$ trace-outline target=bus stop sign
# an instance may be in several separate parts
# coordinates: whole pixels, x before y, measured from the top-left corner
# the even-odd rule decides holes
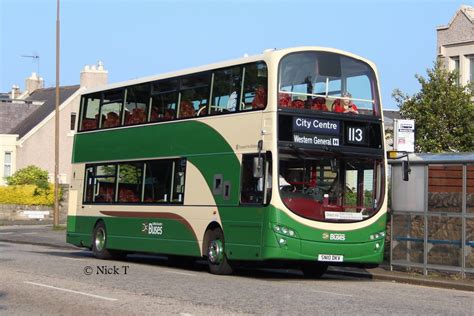
[[[415,120],[404,120],[394,119],[394,151],[401,151],[411,153],[415,151]]]

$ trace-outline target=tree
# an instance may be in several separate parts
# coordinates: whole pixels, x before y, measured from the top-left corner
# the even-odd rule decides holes
[[[35,185],[41,189],[48,189],[49,185],[48,180],[48,172],[34,165],[30,165],[17,171],[11,176],[6,179],[8,185]]]
[[[415,119],[416,135],[416,152],[459,152],[474,151],[474,106],[470,99],[473,86],[461,86],[457,84],[459,76],[457,72],[448,72],[438,60],[432,69],[427,69],[428,79],[419,75],[415,75],[421,86],[421,91],[412,96],[406,95],[398,89],[393,90],[392,96],[400,109],[401,118]]]

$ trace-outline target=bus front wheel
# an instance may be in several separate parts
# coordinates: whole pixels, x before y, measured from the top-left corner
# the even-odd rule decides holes
[[[206,254],[209,270],[212,274],[222,275],[226,275],[231,274],[233,270],[227,259],[225,252],[225,247],[223,231],[219,228],[215,228],[207,231],[205,240],[208,241]]]

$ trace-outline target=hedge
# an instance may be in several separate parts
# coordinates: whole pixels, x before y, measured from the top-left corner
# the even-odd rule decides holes
[[[54,185],[50,184],[48,189],[41,189],[34,185],[20,185],[4,186],[0,186],[0,204],[8,204],[31,205],[54,205]],[[62,195],[60,190],[60,197]]]

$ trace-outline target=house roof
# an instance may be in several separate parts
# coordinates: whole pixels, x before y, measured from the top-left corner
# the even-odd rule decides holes
[[[471,23],[474,23],[474,7],[466,5],[462,5],[458,10],[451,20],[448,24],[449,25],[445,25],[437,27],[437,30],[441,30],[449,28],[459,14],[462,12]]]
[[[6,100],[10,99],[10,94],[8,93],[0,93],[0,100]]]
[[[55,110],[55,103],[56,93],[55,88],[48,88],[46,89],[39,89],[34,91],[26,100],[29,101],[44,101],[43,105],[40,106],[28,116],[20,123],[16,127],[11,130],[10,134],[18,134],[20,139],[25,135],[51,113]],[[59,100],[61,104],[79,89],[80,87],[78,84],[73,86],[68,86],[60,87]]]
[[[36,103],[13,100],[3,99],[0,98],[0,134],[10,134],[13,129],[21,122],[33,112],[38,109],[40,105]]]
[[[460,9],[466,16],[471,22],[474,22],[474,7],[465,5],[462,5]]]

